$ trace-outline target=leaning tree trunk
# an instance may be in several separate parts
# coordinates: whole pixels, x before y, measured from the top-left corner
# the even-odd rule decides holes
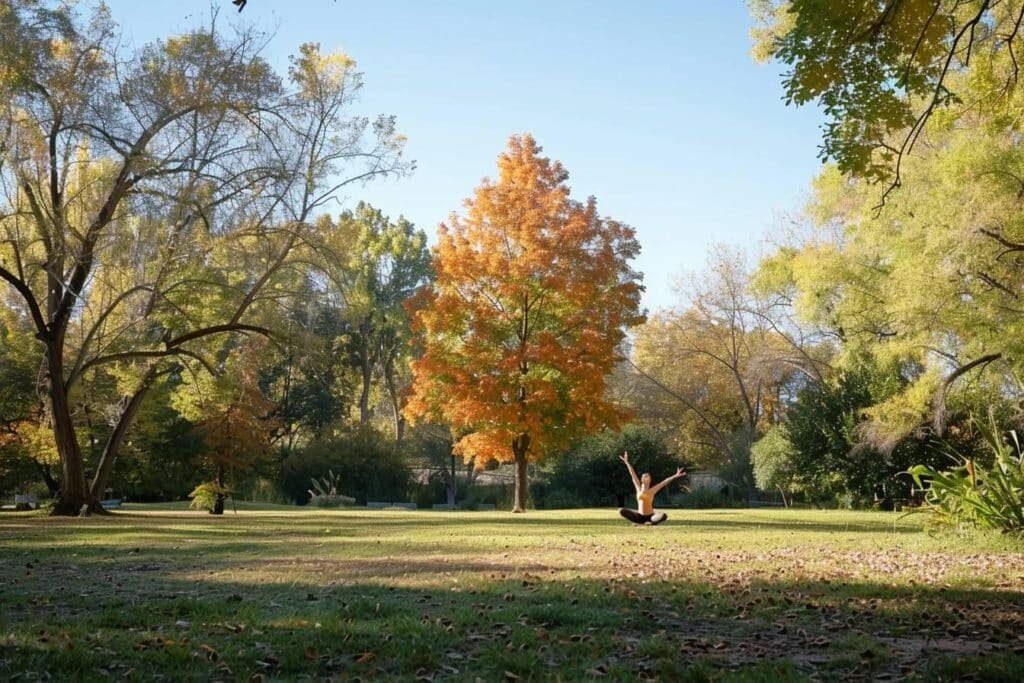
[[[90,489],[90,493],[92,500],[91,507],[94,512],[106,512],[99,503],[106,490],[118,452],[132,422],[148,391],[155,376],[155,368],[150,368],[144,377],[141,384],[128,399],[105,445],[94,477]]]
[[[515,467],[515,489],[513,513],[521,513],[526,512],[528,492],[527,467],[527,455],[530,443],[530,434],[522,433],[513,440],[512,445]]]
[[[77,440],[68,402],[68,398],[63,378],[63,361],[60,351],[51,347],[47,355],[47,391],[55,441],[62,465],[62,476],[60,497],[53,509],[53,515],[77,516],[91,503],[85,475],[83,457]]]

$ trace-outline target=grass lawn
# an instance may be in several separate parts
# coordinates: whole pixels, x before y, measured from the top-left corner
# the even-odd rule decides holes
[[[923,516],[904,518],[891,513],[767,510],[672,511],[666,526],[633,528],[609,510],[471,513],[307,510],[245,506],[220,518],[169,506],[139,506],[109,516],[70,520],[20,513],[0,514],[0,679],[271,680],[638,680],[826,680],[923,678],[1024,681],[1024,547],[1004,537],[965,538],[926,533]]]

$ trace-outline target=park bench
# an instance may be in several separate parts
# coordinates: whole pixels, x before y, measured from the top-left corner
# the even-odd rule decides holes
[[[442,503],[436,503],[438,504],[433,504],[432,509],[437,510],[454,510],[458,509],[458,506],[454,504]]]
[[[394,508],[414,510],[417,509],[417,504],[412,502],[394,502],[390,505]]]
[[[100,505],[105,509],[119,509],[121,506],[121,499],[106,499],[100,501]]]
[[[384,509],[390,507],[390,503],[377,501],[368,501],[366,504],[367,508],[374,509]]]
[[[39,508],[38,497],[34,494],[15,494],[15,509],[21,511],[34,510]]]

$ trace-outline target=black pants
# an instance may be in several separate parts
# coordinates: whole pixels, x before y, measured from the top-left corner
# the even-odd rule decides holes
[[[668,519],[665,513],[658,512],[648,515],[642,514],[635,510],[623,508],[619,508],[619,514],[626,519],[636,524],[646,524],[657,525]]]

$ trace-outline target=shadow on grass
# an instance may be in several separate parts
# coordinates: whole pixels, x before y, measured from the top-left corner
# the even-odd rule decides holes
[[[518,569],[484,559],[454,564],[432,557],[376,558],[363,556],[327,561],[296,554],[294,558],[247,558],[242,547],[225,544],[208,548],[207,560],[180,554],[143,552],[163,559],[134,570],[120,561],[96,562],[94,557],[70,557],[61,549],[36,548],[32,560],[0,560],[0,623],[4,623],[0,652],[0,677],[48,675],[56,679],[142,678],[203,679],[374,677],[390,680],[501,680],[508,672],[523,679],[704,680],[732,676],[766,680],[800,679],[805,676],[837,680],[918,674],[939,678],[951,672],[993,680],[1022,680],[1024,661],[1017,635],[1024,631],[1024,591],[967,590],[870,582],[759,580],[721,584],[698,581],[644,581],[638,578],[567,580],[543,575],[544,563],[528,561]],[[259,571],[268,581],[231,579],[231,569]],[[410,574],[426,579],[419,587],[403,583]],[[306,575],[323,569],[323,579]]]

